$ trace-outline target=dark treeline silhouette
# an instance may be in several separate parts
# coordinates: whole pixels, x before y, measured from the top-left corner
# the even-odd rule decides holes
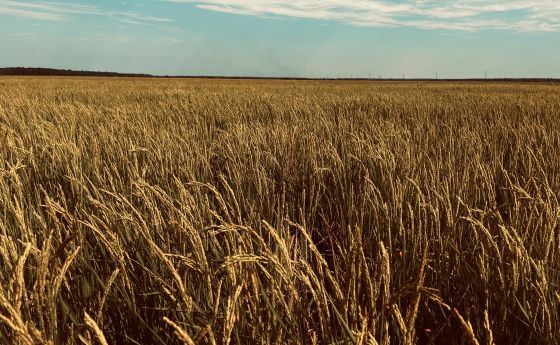
[[[134,73],[102,72],[96,71],[79,71],[67,69],[41,68],[25,67],[10,67],[6,68],[0,68],[0,76],[60,76],[105,77],[136,77],[159,78],[181,78],[204,79],[244,79],[267,80],[327,80],[350,81],[389,81],[420,82],[424,81],[439,82],[461,81],[480,82],[550,82],[559,83],[560,79],[550,78],[490,78],[486,79],[482,78],[440,78],[436,79],[430,78],[332,78],[315,78],[293,77],[265,77],[243,76],[198,76],[194,75],[186,76],[175,75],[171,76],[167,75],[157,75]]]
[[[0,75],[23,76],[87,76],[110,77],[153,77],[148,74],[134,74],[111,72],[85,71],[78,71],[66,69],[38,68],[16,67],[11,67],[7,68],[0,68]]]

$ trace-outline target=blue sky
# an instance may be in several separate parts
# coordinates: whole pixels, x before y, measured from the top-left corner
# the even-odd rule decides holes
[[[0,0],[0,66],[26,66],[150,73],[154,74],[325,77],[397,77],[425,77],[481,77],[487,70],[490,77],[560,77],[560,0],[305,0],[150,0],[124,1],[105,0],[37,1]]]

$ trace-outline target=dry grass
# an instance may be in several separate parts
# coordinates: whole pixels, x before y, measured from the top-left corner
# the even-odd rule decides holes
[[[106,344],[240,343],[375,344],[553,344],[560,339],[560,86],[539,84],[449,84],[90,79],[3,78],[0,89],[0,344]]]

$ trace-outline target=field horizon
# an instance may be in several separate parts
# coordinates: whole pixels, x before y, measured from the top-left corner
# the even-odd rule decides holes
[[[16,76],[47,77],[90,77],[133,78],[150,78],[173,79],[209,79],[254,80],[284,80],[303,81],[307,80],[311,81],[315,80],[320,81],[369,81],[373,82],[378,81],[391,82],[408,81],[412,82],[416,81],[423,82],[482,82],[537,83],[555,83],[560,82],[560,78],[548,77],[489,77],[485,78],[477,77],[453,78],[425,77],[421,77],[385,78],[380,76],[356,77],[306,77],[284,76],[262,76],[240,75],[166,75],[143,73],[132,73],[109,71],[83,70],[53,68],[25,67],[0,67],[0,77]]]

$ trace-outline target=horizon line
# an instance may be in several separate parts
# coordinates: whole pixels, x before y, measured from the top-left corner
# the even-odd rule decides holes
[[[69,77],[117,77],[171,79],[242,79],[265,80],[305,80],[357,81],[514,81],[518,81],[533,82],[537,81],[560,82],[560,78],[556,77],[474,77],[452,78],[441,78],[435,73],[436,77],[405,77],[381,77],[381,75],[374,77],[306,77],[284,76],[265,76],[243,75],[167,75],[146,73],[124,72],[89,70],[80,70],[59,68],[43,67],[23,67],[0,67],[0,76],[36,76]]]

